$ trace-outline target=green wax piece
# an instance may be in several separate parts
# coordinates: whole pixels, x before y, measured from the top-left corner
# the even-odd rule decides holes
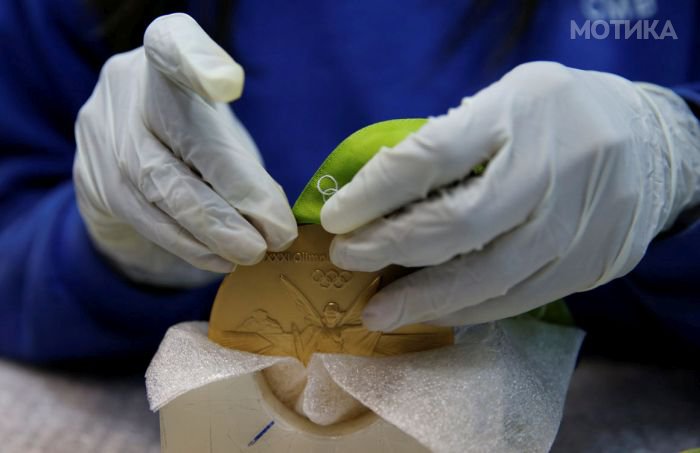
[[[571,326],[575,325],[573,318],[563,299],[560,299],[532,310],[521,315],[522,317],[529,318],[533,318],[548,323],[567,326]]]
[[[320,212],[324,202],[324,195],[319,191],[318,182],[323,177],[320,186],[322,190],[339,189],[349,182],[365,163],[383,147],[393,147],[426,123],[427,119],[419,118],[417,119],[401,119],[385,121],[373,124],[357,131],[341,142],[322,164],[305,187],[292,209],[298,224],[320,224]]]

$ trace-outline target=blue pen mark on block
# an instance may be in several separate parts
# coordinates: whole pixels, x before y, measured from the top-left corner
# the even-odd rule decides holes
[[[265,435],[270,428],[275,424],[274,420],[272,420],[257,434],[255,436],[248,444],[247,446],[250,447],[252,446],[259,441],[260,438]]]

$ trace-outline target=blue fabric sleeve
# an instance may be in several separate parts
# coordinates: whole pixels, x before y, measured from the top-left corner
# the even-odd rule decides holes
[[[128,357],[153,352],[168,325],[184,320],[206,318],[217,284],[191,291],[163,290],[134,285],[114,271],[92,246],[77,209],[71,178],[74,151],[73,124],[79,108],[88,98],[96,81],[99,68],[109,54],[91,34],[96,24],[77,0],[8,0],[0,4],[0,75],[0,270],[0,355],[27,361],[40,362],[96,357]]]
[[[700,119],[700,82],[696,82],[694,83],[690,83],[678,86],[672,88],[675,93],[684,99],[692,112]]]
[[[698,114],[696,109],[700,107],[700,82],[696,82],[698,83],[689,84],[673,88],[674,91],[680,96],[686,100],[686,101],[696,114]]]
[[[629,358],[638,357],[671,358],[677,354],[684,355],[690,350],[700,351],[700,260],[700,220],[680,231],[660,237],[652,242],[645,256],[635,269],[625,276],[593,290],[569,296],[566,300],[576,322],[589,333],[587,343],[597,352],[622,356]]]
[[[32,361],[97,357],[139,355],[153,351],[168,326],[186,319],[205,319],[208,313],[208,302],[214,299],[216,285],[193,291],[175,291],[136,286],[120,278],[93,248],[76,207],[74,191],[70,181],[58,185],[37,199],[25,201],[26,211],[14,220],[3,223],[0,241],[4,254],[0,267],[0,289],[4,295],[0,307],[0,354]]]

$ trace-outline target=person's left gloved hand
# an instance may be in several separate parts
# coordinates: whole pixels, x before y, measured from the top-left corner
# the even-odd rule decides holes
[[[383,149],[325,204],[321,214],[322,225],[336,235],[330,257],[337,266],[351,270],[372,271],[393,263],[406,266],[430,266],[393,283],[373,297],[363,314],[367,328],[388,331],[407,323],[429,321],[444,325],[472,324],[513,316],[576,292],[588,290],[628,273],[641,260],[649,243],[660,231],[670,226],[681,211],[700,202],[700,127],[682,99],[669,91],[653,85],[636,84],[610,74],[576,70],[552,63],[532,63],[520,66],[442,117],[433,118],[420,130],[395,147]],[[483,176],[468,178],[471,168],[488,160]]]

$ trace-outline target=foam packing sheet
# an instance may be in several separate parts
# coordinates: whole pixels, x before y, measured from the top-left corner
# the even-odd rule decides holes
[[[389,424],[434,452],[546,452],[551,447],[561,420],[566,393],[583,335],[581,330],[524,318],[518,318],[458,329],[454,345],[433,350],[390,357],[364,357],[339,354],[315,354],[301,377],[299,370],[304,368],[295,358],[259,355],[225,348],[208,340],[206,322],[189,322],[173,326],[167,333],[146,374],[147,391],[151,410],[159,410],[183,394],[216,382],[257,373],[271,368],[278,370],[266,381],[273,386],[276,379],[297,390],[288,390],[289,399],[286,403],[317,424],[328,424],[358,415],[367,408],[379,416],[380,422]],[[372,442],[371,436],[376,434],[377,450],[382,446],[381,431],[368,424],[363,442]],[[287,427],[289,436],[307,436],[300,428]],[[285,372],[291,377],[285,382]]]

